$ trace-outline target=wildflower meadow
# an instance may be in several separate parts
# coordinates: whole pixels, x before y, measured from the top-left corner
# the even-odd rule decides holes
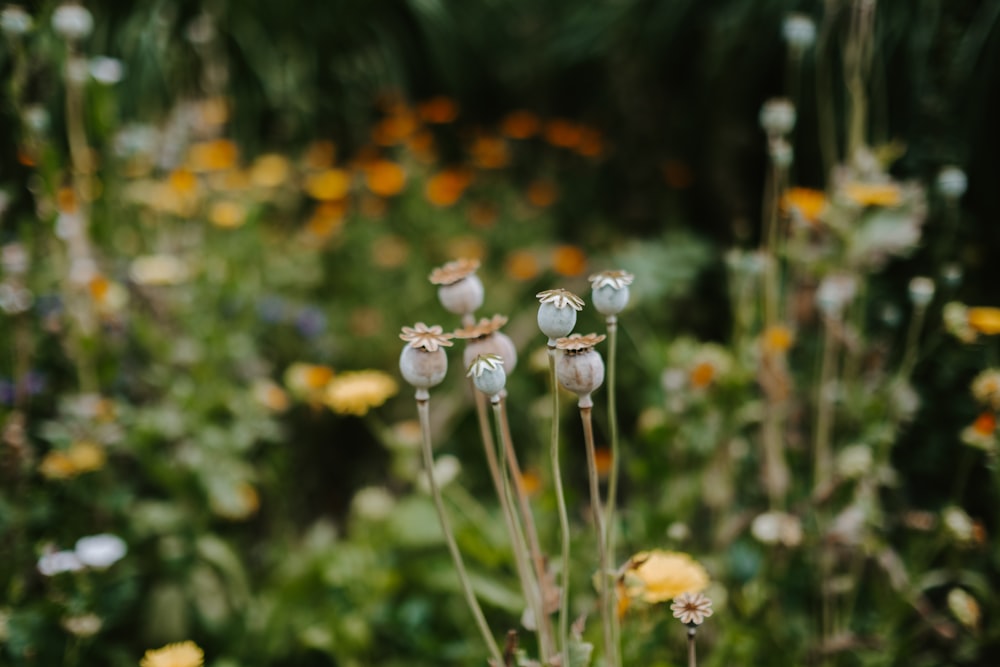
[[[114,2],[59,0],[1,7],[0,310],[0,664],[15,667],[431,667],[732,667],[986,667],[1000,664],[1000,435],[1000,238],[997,202],[1000,6],[988,0],[746,0],[492,1]]]

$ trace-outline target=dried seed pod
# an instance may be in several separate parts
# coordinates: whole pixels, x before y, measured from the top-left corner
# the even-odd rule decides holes
[[[591,334],[586,335],[574,334],[569,337],[561,338],[556,341],[556,348],[561,352],[556,362],[556,375],[561,385],[579,397],[579,407],[592,407],[591,394],[604,382],[605,370],[603,359],[593,346],[605,339],[605,335]]]
[[[634,281],[634,275],[622,270],[610,270],[589,276],[592,287],[592,302],[596,310],[606,316],[616,315],[627,306],[630,294],[628,286]]]
[[[478,390],[495,400],[503,391],[505,387],[506,377],[503,360],[500,356],[492,354],[478,355],[468,369],[467,376],[472,378],[474,384]]]
[[[408,343],[402,350],[399,363],[401,373],[406,381],[417,389],[418,398],[425,394],[428,389],[440,383],[447,373],[447,356],[443,348],[453,345],[450,339],[453,335],[444,333],[441,327],[437,325],[429,327],[421,322],[412,327],[404,327],[399,337]]]
[[[455,338],[468,340],[463,356],[464,366],[469,367],[478,356],[488,354],[499,355],[503,360],[505,370],[509,373],[513,371],[517,363],[517,349],[510,337],[498,330],[507,323],[508,317],[499,314],[489,318],[481,318],[478,323],[455,330],[454,334]]]
[[[437,268],[430,274],[429,279],[432,284],[438,285],[438,297],[443,306],[450,312],[461,315],[471,315],[482,305],[484,298],[484,286],[475,272],[480,265],[478,260],[459,259]]]
[[[576,325],[577,312],[581,310],[584,304],[582,299],[568,291],[560,288],[541,292],[536,295],[540,302],[537,320],[540,329],[549,339],[549,345],[554,346],[557,339],[568,335]]]

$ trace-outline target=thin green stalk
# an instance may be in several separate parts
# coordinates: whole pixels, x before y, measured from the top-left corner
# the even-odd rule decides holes
[[[490,427],[485,394],[473,388],[477,412],[477,416],[488,466],[504,519],[505,526],[510,542],[515,565],[526,604],[535,611],[533,586],[534,582],[530,568],[527,567],[522,548],[523,540],[519,539],[522,532],[506,488],[503,462],[498,460],[496,444]],[[537,637],[539,646],[543,644],[542,636],[538,625]]]
[[[608,336],[608,378],[607,387],[609,428],[611,444],[611,465],[606,506],[605,549],[609,563],[616,564],[617,560],[615,555],[616,547],[615,516],[619,476],[620,456],[619,431],[616,404],[617,316],[609,315],[606,320]],[[615,654],[615,664],[621,664],[620,624],[613,596],[608,596],[608,607],[603,612],[611,617],[612,638]]]
[[[493,661],[498,665],[503,664],[503,657],[475,595],[443,504],[441,492],[433,475],[434,465],[430,428],[429,395],[425,390],[417,390],[416,400],[422,435],[422,450],[424,465],[435,506],[448,549],[455,566],[466,601]]]
[[[911,374],[917,358],[919,338],[921,333],[926,313],[926,306],[918,306],[915,309],[909,324],[903,357],[900,365],[897,377],[900,381],[907,379]]]
[[[562,652],[562,665],[570,665],[569,642],[569,608],[570,572],[569,560],[570,552],[570,538],[568,514],[562,480],[559,447],[559,386],[556,373],[556,360],[554,348],[549,348],[550,381],[552,397],[552,420],[550,446],[550,459],[559,518],[561,550],[561,593],[559,613],[559,642]]]
[[[608,612],[608,573],[610,569],[604,539],[605,527],[599,488],[592,420],[592,407],[579,407],[583,428],[587,458],[591,503],[597,535],[599,566],[598,588],[603,632],[606,664],[610,666],[616,666],[611,618]]]
[[[828,318],[824,318],[823,347],[820,370],[815,396],[817,411],[813,442],[814,460],[814,492],[818,494],[825,490],[831,477],[832,457],[831,438],[833,426],[833,400],[829,395],[829,383],[833,380],[836,348],[832,330],[832,323]]]
[[[520,512],[523,531],[534,568],[535,578],[532,593],[537,596],[536,625],[540,639],[540,654],[543,664],[548,662],[555,649],[550,619],[545,609],[545,562],[541,551],[536,527],[523,483],[522,475],[515,450],[513,446],[506,411],[506,400],[501,396],[499,401],[492,403],[501,443],[501,453],[505,456],[507,465],[503,472],[509,471],[513,481],[513,490]]]

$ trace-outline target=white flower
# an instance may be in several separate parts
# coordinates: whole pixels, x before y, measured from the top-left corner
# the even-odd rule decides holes
[[[770,511],[757,516],[751,524],[751,534],[760,542],[766,544],[782,544],[789,547],[795,547],[801,543],[803,536],[801,521],[797,516],[778,511]]]
[[[974,528],[972,520],[966,512],[957,506],[950,506],[942,511],[942,520],[944,525],[951,534],[960,542],[971,542],[974,536]]]
[[[786,16],[782,26],[782,33],[784,38],[789,45],[795,49],[801,50],[809,47],[814,43],[816,34],[816,27],[814,22],[809,16],[799,13],[793,13]]]
[[[933,280],[924,276],[918,276],[911,279],[908,290],[910,299],[914,306],[921,308],[926,307],[934,297],[935,287]]]
[[[873,455],[871,450],[867,445],[861,444],[855,444],[844,448],[837,457],[836,465],[838,473],[844,478],[853,479],[859,478],[871,470],[873,463]]]
[[[31,30],[33,23],[32,17],[22,8],[16,5],[9,5],[0,12],[0,28],[6,33],[10,35],[22,35]]]
[[[130,275],[133,281],[140,285],[174,285],[184,282],[188,277],[188,268],[184,261],[174,255],[164,254],[137,257],[133,261],[130,268]]]
[[[53,12],[52,19],[53,27],[58,34],[67,39],[72,40],[82,39],[89,35],[93,27],[93,19],[91,13],[84,7],[74,4],[63,4]]]
[[[711,600],[701,593],[694,593],[686,592],[676,597],[671,605],[671,609],[675,618],[688,625],[699,625],[703,622],[705,618],[712,616],[713,612]]]
[[[396,504],[395,498],[388,489],[378,486],[370,486],[358,490],[353,497],[351,505],[352,510],[357,516],[370,521],[381,521],[389,517]]]
[[[438,458],[434,465],[433,473],[435,482],[439,488],[443,488],[449,484],[457,478],[461,471],[461,463],[455,456],[449,455],[445,455]],[[430,492],[430,487],[426,472],[423,472],[417,481],[421,491],[426,492]]]
[[[38,559],[37,568],[40,573],[46,576],[52,576],[66,572],[78,571],[84,568],[84,563],[82,563],[75,552],[71,551],[58,551],[45,554]]]
[[[96,56],[89,61],[89,71],[91,76],[98,82],[107,85],[112,85],[120,82],[124,74],[124,67],[121,61],[114,58],[103,56]]]
[[[956,200],[962,197],[966,191],[968,183],[967,177],[964,171],[955,166],[946,166],[941,169],[937,177],[937,188],[945,198]]]
[[[123,558],[127,552],[127,544],[120,538],[111,534],[99,534],[91,536],[80,538],[75,545],[75,553],[80,562],[88,566],[98,568],[106,568]]]
[[[796,120],[796,109],[789,99],[781,98],[775,98],[765,102],[760,111],[759,120],[762,128],[771,136],[785,136],[793,130]]]

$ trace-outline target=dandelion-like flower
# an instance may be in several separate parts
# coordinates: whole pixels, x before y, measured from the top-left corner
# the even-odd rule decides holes
[[[933,280],[924,276],[918,276],[911,279],[908,289],[909,297],[914,306],[919,308],[923,308],[929,305],[933,298],[935,290],[935,286]]]
[[[182,642],[169,644],[157,649],[147,650],[140,663],[140,667],[201,667],[204,663],[204,651],[191,640]]]
[[[658,550],[640,552],[631,557],[624,567],[624,579],[628,596],[634,599],[640,599],[649,604],[654,604],[673,599],[684,593],[695,593],[707,588],[710,579],[704,568],[688,554]]]
[[[409,343],[410,347],[417,349],[422,349],[428,352],[435,352],[441,347],[451,347],[453,343],[450,339],[454,337],[452,333],[444,333],[440,325],[428,326],[422,322],[418,322],[412,327],[403,327],[399,338]]]
[[[941,169],[937,176],[937,188],[945,198],[953,201],[962,197],[967,190],[968,180],[964,171],[958,167],[954,166],[946,166]]]
[[[68,40],[76,40],[83,39],[91,33],[93,26],[93,19],[91,13],[82,5],[67,3],[56,8],[52,15],[52,24],[55,31],[64,38]]]
[[[9,35],[19,36],[25,34],[31,30],[33,23],[32,17],[22,8],[16,5],[9,5],[0,12],[0,29]]]
[[[334,413],[360,416],[364,416],[370,409],[381,406],[398,391],[398,383],[386,373],[376,370],[363,370],[342,373],[336,376],[327,384],[324,394],[324,402]]]
[[[796,109],[790,100],[783,98],[775,98],[765,102],[760,111],[759,119],[761,126],[769,136],[778,137],[787,135],[793,130],[796,120]]]
[[[687,592],[676,597],[671,605],[671,609],[674,617],[679,619],[683,623],[689,625],[699,625],[703,623],[704,619],[710,617],[713,613],[711,600],[701,593],[693,593]]]
[[[787,43],[794,49],[800,51],[809,47],[814,43],[816,34],[816,28],[815,23],[812,18],[807,15],[800,13],[791,13],[785,17],[782,27],[782,34]]]

